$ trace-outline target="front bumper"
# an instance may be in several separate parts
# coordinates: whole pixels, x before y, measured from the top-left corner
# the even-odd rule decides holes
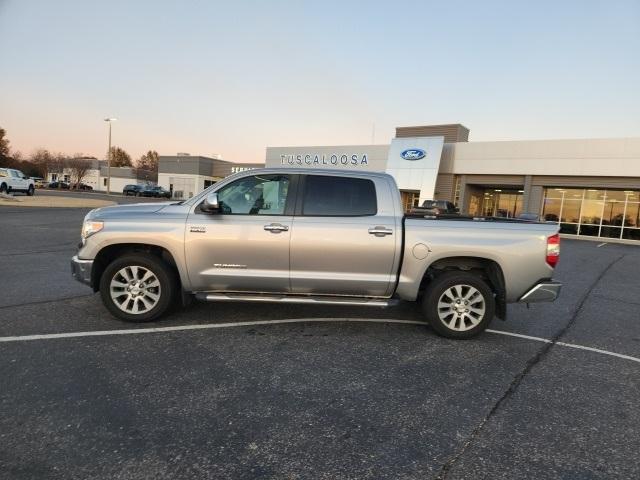
[[[89,286],[92,286],[91,277],[92,279],[92,274],[93,260],[83,260],[78,258],[78,256],[74,256],[71,260],[71,272],[73,277],[80,282]]]
[[[527,303],[542,302],[548,302],[555,301],[559,295],[562,285],[561,283],[554,281],[542,281],[534,286],[519,299],[519,302]]]

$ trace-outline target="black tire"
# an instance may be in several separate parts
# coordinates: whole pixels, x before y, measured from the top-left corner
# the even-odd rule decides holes
[[[6,183],[2,183],[1,185],[0,183],[0,193],[8,193],[8,188]]]
[[[161,259],[153,254],[141,253],[128,254],[114,260],[105,269],[100,280],[100,295],[105,306],[114,317],[125,321],[139,323],[152,321],[161,317],[172,305],[179,289],[177,278],[173,270]],[[121,269],[132,266],[143,267],[153,273],[159,282],[160,288],[155,290],[160,296],[155,305],[147,311],[140,313],[128,313],[121,309],[111,297],[110,290],[111,282]]]
[[[495,314],[495,298],[491,289],[485,281],[479,276],[468,272],[452,271],[439,274],[428,286],[423,299],[422,308],[427,320],[436,333],[446,338],[461,339],[467,339],[477,336],[487,328]],[[444,294],[452,289],[455,291],[460,286],[462,295],[453,297]],[[450,308],[444,307],[438,308],[442,296],[443,304],[449,304]],[[465,299],[466,294],[470,294],[469,299]],[[483,315],[477,312],[484,310]],[[459,296],[460,302],[455,302]],[[474,288],[477,293],[472,294]],[[470,303],[465,306],[464,301]]]
[[[33,196],[35,191],[35,190],[33,185],[30,185],[26,193],[29,196]]]

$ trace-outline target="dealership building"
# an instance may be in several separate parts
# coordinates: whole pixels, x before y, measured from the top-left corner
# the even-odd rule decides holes
[[[533,213],[548,221],[558,222],[563,233],[595,237],[640,240],[640,138],[533,140],[469,142],[469,129],[459,124],[429,126],[397,127],[395,137],[387,145],[366,145],[267,147],[265,162],[266,167],[296,167],[302,169],[338,169],[355,172],[362,171],[387,172],[394,177],[401,192],[403,205],[406,210],[429,199],[452,201],[465,214],[482,216],[517,217],[523,213]],[[224,171],[203,167],[207,171],[220,174],[207,178],[212,183],[245,164],[227,162]],[[192,165],[189,176],[195,185],[192,194],[208,185]],[[176,172],[180,171],[175,160],[169,162]],[[161,156],[159,178],[163,177],[163,160]],[[262,164],[247,164],[248,169]]]

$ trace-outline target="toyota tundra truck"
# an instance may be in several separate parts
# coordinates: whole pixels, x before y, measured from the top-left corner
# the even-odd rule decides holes
[[[149,322],[191,299],[216,302],[261,302],[348,305],[383,307],[402,301],[418,302],[426,320],[436,333],[451,338],[471,338],[484,330],[495,316],[505,320],[507,303],[555,301],[562,285],[551,279],[560,255],[558,225],[465,217],[446,219],[405,216],[400,193],[392,176],[382,173],[277,168],[246,171],[230,176],[186,201],[116,206],[94,209],[85,216],[78,253],[71,260],[72,275],[99,292],[105,306],[117,319],[134,322]]]

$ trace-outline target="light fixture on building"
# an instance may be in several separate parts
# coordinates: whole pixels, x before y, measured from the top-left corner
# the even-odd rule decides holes
[[[518,190],[518,193],[524,193],[524,190]]]
[[[502,190],[500,189],[494,189],[495,192],[502,192]]]

